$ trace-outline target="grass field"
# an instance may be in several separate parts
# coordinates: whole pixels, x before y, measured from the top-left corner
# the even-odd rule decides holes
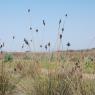
[[[94,54],[95,50],[90,50],[86,51],[74,51],[62,52],[44,53],[5,53],[2,55],[0,55],[1,59],[0,60],[0,95],[95,95],[95,58]]]

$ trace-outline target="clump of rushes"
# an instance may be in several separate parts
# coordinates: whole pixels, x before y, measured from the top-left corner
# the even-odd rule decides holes
[[[10,74],[6,72],[6,63],[5,65],[3,60],[1,65],[0,63],[1,67],[0,65],[1,69],[0,74],[0,95],[12,95],[16,87],[16,84],[13,84],[11,80],[11,75]]]
[[[9,74],[5,74],[4,71],[0,76],[0,95],[10,95],[15,88],[16,86],[12,84],[11,85],[10,78],[8,75]]]

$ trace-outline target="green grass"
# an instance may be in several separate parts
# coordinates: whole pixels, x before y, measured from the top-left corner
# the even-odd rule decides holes
[[[95,73],[95,66],[94,62],[93,62],[89,60],[87,58],[85,62],[84,60],[83,67],[84,73],[88,73],[91,74]]]
[[[50,63],[46,62],[47,63],[42,62],[41,65],[42,68],[47,69],[52,69],[50,70],[57,68],[57,64],[54,62]]]

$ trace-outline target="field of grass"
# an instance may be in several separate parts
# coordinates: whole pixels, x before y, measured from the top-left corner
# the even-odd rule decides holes
[[[30,53],[26,53],[19,55],[20,54],[5,53],[3,57],[0,60],[0,95],[95,95],[95,57],[93,53],[85,51],[86,52],[74,51],[76,52],[72,52],[68,51],[70,52],[65,52],[43,53],[37,53],[39,54],[33,53],[35,54]]]

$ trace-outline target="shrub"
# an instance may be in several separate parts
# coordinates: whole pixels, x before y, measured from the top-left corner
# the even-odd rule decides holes
[[[4,58],[4,62],[9,62],[13,61],[13,55],[11,54],[5,54]]]

